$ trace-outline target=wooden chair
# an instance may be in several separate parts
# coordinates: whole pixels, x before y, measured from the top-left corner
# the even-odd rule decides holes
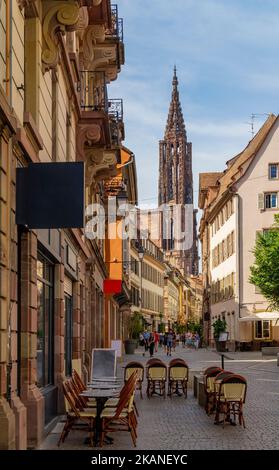
[[[181,391],[187,399],[187,387],[189,375],[189,369],[187,363],[182,359],[177,358],[170,361],[169,365],[168,374],[168,394],[171,398],[173,393],[179,394]]]
[[[208,415],[211,414],[214,409],[215,403],[215,395],[214,380],[217,375],[221,372],[222,372],[222,369],[218,367],[208,367],[204,372],[204,389],[206,398],[205,409],[205,410]]]
[[[79,394],[87,389],[86,388],[86,387],[77,371],[74,369],[72,373],[72,378],[74,385],[74,386]],[[91,407],[95,408],[97,405],[96,399],[95,398],[79,397],[82,399],[84,407]]]
[[[153,358],[149,359],[146,363],[146,378],[148,378],[148,368],[153,365],[157,365],[156,364],[160,365],[164,364],[162,360],[158,358]]]
[[[226,422],[230,422],[230,424],[236,424],[236,415],[239,419],[239,424],[245,428],[245,423],[243,415],[243,404],[245,403],[247,388],[247,383],[246,379],[242,376],[235,374],[229,374],[223,378],[220,383],[216,404],[215,424],[220,424],[218,423],[223,422],[223,428]],[[220,414],[223,414],[223,421],[218,421]],[[233,417],[233,422],[232,419],[232,415]]]
[[[155,363],[155,362],[148,365],[147,370],[147,390],[146,392],[149,399],[153,394],[157,394],[157,395],[166,397],[166,390],[167,370],[167,366],[161,361]]]
[[[122,388],[117,407],[113,408],[109,407],[105,407],[101,414],[102,426],[100,445],[102,447],[106,433],[110,432],[123,431],[130,432],[134,446],[136,447],[137,431],[136,433],[137,420],[134,408],[134,398],[137,382],[137,371],[134,371]]]
[[[142,385],[144,378],[144,366],[139,362],[133,361],[128,363],[125,367],[124,374],[124,381],[127,382],[127,381],[134,371],[136,370],[138,374],[137,389],[140,390],[140,395],[141,399],[143,398],[142,391]]]
[[[81,409],[81,401],[76,399],[76,393],[70,380],[66,380],[62,385],[64,396],[68,404],[68,409],[65,424],[61,434],[57,445],[60,446],[61,442],[64,442],[70,431],[78,421],[79,422],[86,424],[85,428],[89,433],[89,442],[93,447],[93,434],[94,424],[97,414],[96,408],[85,409]]]

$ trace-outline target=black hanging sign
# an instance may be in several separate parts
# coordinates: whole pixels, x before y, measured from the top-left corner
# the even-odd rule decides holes
[[[16,169],[16,224],[23,225],[31,229],[58,228],[79,228],[84,227],[84,162],[57,162],[53,163],[32,163],[27,167]]]

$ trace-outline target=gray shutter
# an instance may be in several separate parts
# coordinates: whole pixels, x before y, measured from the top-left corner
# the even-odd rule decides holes
[[[264,193],[259,193],[258,196],[258,209],[260,210],[264,210]]]

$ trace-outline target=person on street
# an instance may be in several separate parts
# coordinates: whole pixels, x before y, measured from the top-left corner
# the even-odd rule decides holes
[[[146,329],[143,334],[144,344],[144,349],[143,356],[145,356],[145,352],[149,351],[148,350],[149,344],[149,340],[150,334]]]
[[[151,333],[149,337],[148,343],[150,355],[150,357],[153,357],[154,351],[155,342],[155,338],[153,333]]]
[[[167,351],[167,344],[168,332],[165,332],[164,337],[164,347],[166,353]]]
[[[196,332],[194,337],[194,341],[195,349],[197,350],[199,347],[200,337],[198,333],[199,332]]]
[[[170,330],[167,335],[167,355],[171,356],[171,354],[173,343],[173,334],[172,330]]]
[[[154,333],[155,347],[155,352],[158,352],[158,346],[160,337],[158,332],[156,332]]]

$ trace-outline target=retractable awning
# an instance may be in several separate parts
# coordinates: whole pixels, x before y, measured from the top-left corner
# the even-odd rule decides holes
[[[253,314],[252,315],[239,318],[239,321],[242,322],[247,322],[263,320],[271,321],[275,321],[279,320],[279,312],[270,312],[264,311],[266,312],[261,312]]]

